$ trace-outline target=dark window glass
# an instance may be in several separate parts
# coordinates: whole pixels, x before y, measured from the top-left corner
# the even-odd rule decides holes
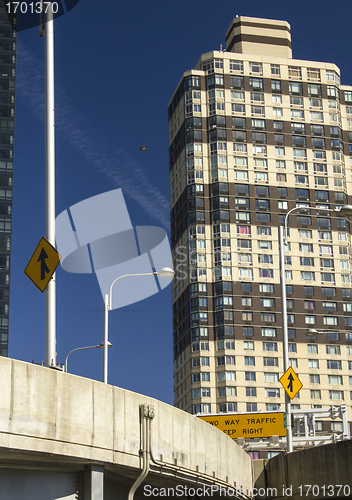
[[[258,196],[264,196],[269,197],[269,188],[268,186],[264,186],[258,185],[256,186],[255,187],[255,195]]]
[[[241,283],[241,291],[251,292],[252,290],[252,285],[253,284],[249,283],[243,282],[245,283]]]
[[[246,184],[235,184],[235,194],[238,195],[249,195],[249,186]]]
[[[287,188],[285,187],[277,187],[277,190],[278,196],[287,196]]]
[[[281,92],[281,81],[279,80],[271,80],[271,88],[272,92]]]
[[[244,78],[240,76],[231,76],[230,79],[230,84],[231,88],[242,89],[244,88]]]
[[[246,128],[246,119],[242,117],[233,117],[232,120],[232,127],[235,128]]]

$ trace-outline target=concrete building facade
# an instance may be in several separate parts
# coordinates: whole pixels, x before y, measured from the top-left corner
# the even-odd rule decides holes
[[[176,277],[173,288],[174,354],[174,380],[175,406],[192,413],[272,411],[284,406],[284,390],[279,382],[283,369],[280,284],[278,245],[278,226],[283,225],[287,212],[294,207],[303,207],[290,215],[288,244],[285,248],[286,281],[290,362],[304,386],[293,402],[293,408],[327,407],[347,403],[351,420],[352,362],[351,242],[349,220],[336,215],[335,209],[351,202],[352,134],[352,86],[341,85],[340,68],[330,63],[292,59],[290,26],[287,22],[238,16],[232,22],[226,34],[226,49],[204,53],[194,69],[184,73],[168,105],[172,244]],[[306,336],[307,328],[325,332],[312,338]],[[340,423],[332,422],[329,430],[338,431]]]

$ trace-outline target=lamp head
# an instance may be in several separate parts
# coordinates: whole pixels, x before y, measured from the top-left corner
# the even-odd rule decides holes
[[[335,211],[338,214],[346,217],[348,216],[352,216],[352,205],[343,205],[343,206],[336,208]]]
[[[309,337],[316,337],[317,335],[321,335],[324,333],[322,332],[321,332],[315,329],[307,329],[306,332],[306,336]]]
[[[171,268],[167,267],[164,267],[159,271],[153,274],[159,277],[168,278],[173,278],[175,273],[174,272]]]
[[[104,343],[102,341],[102,343],[94,347],[98,348],[102,348],[104,347]],[[109,348],[113,347],[112,343],[110,343],[109,341],[107,342],[108,348]]]

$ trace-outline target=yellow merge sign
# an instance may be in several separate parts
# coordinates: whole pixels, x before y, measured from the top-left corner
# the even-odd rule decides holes
[[[241,438],[247,438],[270,437],[274,435],[282,436],[286,436],[286,429],[284,426],[284,412],[279,412],[277,413],[228,414],[212,415],[204,415],[197,417],[212,425],[234,439]]]
[[[60,261],[60,255],[54,246],[50,244],[48,240],[44,237],[42,237],[33,254],[24,272],[39,289],[43,293],[56,269]]]
[[[279,379],[283,387],[290,398],[292,399],[296,396],[299,391],[303,386],[302,382],[300,380],[295,372],[291,366],[286,370],[286,371],[281,377],[280,379]]]

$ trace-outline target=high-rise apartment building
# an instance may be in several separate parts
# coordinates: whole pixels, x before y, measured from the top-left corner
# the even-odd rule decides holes
[[[185,72],[168,106],[169,120],[171,216],[172,242],[176,275],[173,291],[175,406],[192,413],[270,411],[284,407],[284,389],[278,381],[283,372],[282,330],[278,243],[278,226],[283,225],[286,213],[294,207],[303,207],[290,215],[288,244],[285,249],[289,347],[290,362],[303,384],[300,394],[292,402],[293,409],[347,404],[351,422],[352,366],[351,239],[349,222],[333,210],[352,201],[352,86],[341,85],[339,68],[335,64],[292,59],[290,28],[288,22],[244,17],[236,17],[226,33],[227,49],[203,54],[195,69]],[[311,339],[306,336],[307,329],[315,329],[324,333]]]
[[[8,356],[9,309],[10,291],[10,263],[12,220],[12,191],[13,169],[14,141],[15,88],[16,54],[17,39],[16,34],[16,18],[8,14],[5,2],[1,0],[0,5],[0,356]]]

